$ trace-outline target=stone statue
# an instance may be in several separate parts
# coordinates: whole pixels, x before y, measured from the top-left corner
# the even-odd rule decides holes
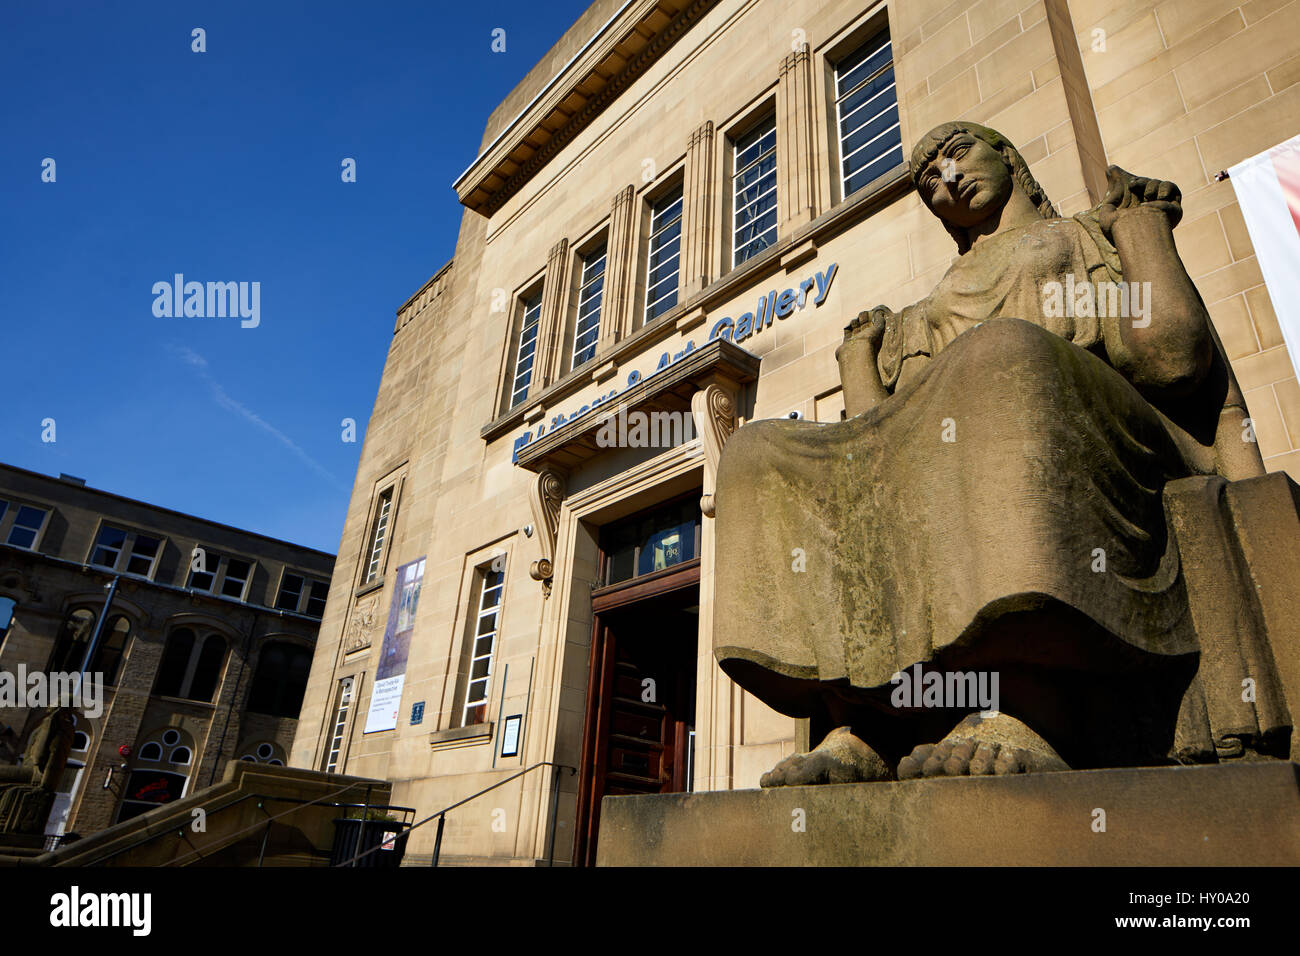
[[[715,653],[724,672],[775,710],[811,720],[813,752],[790,756],[763,777],[762,786],[1215,761],[1225,755],[1275,753],[1291,727],[1262,633],[1208,647],[1193,620],[1198,599],[1210,615],[1223,596],[1191,595],[1168,514],[1168,488],[1189,480],[1222,483],[1264,474],[1256,444],[1243,438],[1244,402],[1202,301],[1174,248],[1173,231],[1182,215],[1178,187],[1109,167],[1107,195],[1090,211],[1063,219],[1006,137],[971,122],[949,122],[924,135],[911,154],[911,174],[921,199],[955,239],[959,256],[928,297],[897,312],[879,305],[848,326],[838,357],[849,420],[832,424],[777,420],[749,423],[728,440],[719,465],[716,496]],[[1254,701],[1240,701],[1243,673],[1260,683]],[[975,699],[974,688],[992,684],[997,700]]]
[[[58,784],[66,764],[75,732],[75,718],[71,708],[57,708],[49,713],[33,731],[24,754],[24,763],[15,767],[0,767],[0,834],[42,834],[54,801]]]

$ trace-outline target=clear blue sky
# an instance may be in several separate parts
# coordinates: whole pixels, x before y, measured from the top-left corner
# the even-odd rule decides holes
[[[0,461],[36,471],[85,477],[88,485],[328,551],[335,551],[398,306],[452,256],[462,210],[450,185],[475,156],[488,114],[586,8],[584,0],[484,2],[243,2],[38,2],[0,6],[0,319],[3,365]],[[192,281],[260,281],[260,325],[244,329],[239,318],[156,318],[152,287],[177,273]],[[341,182],[343,158],[356,158],[357,182]],[[357,443],[343,443],[341,420],[357,420]],[[192,52],[191,30],[206,29],[206,53]],[[505,29],[505,53],[490,49],[495,28]],[[55,419],[55,442],[42,441],[42,420]],[[42,163],[55,159],[55,183],[42,182]]]

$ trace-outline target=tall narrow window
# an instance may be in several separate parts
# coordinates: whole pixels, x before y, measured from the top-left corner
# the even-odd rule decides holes
[[[249,695],[247,709],[262,714],[296,719],[299,715],[311,666],[312,652],[309,648],[283,641],[272,641],[263,646]]]
[[[104,684],[115,685],[119,670],[130,634],[130,621],[124,616],[120,615],[115,617],[101,635],[100,642],[88,669],[90,673],[102,673]]]
[[[891,44],[888,30],[883,30],[838,62],[835,71],[837,124],[839,132],[842,196],[846,197],[902,162],[903,158]]]
[[[8,544],[33,551],[49,512],[43,509],[29,506],[19,506],[7,539]]]
[[[594,357],[598,342],[603,288],[606,260],[606,248],[603,244],[581,259],[581,273],[577,317],[574,330],[574,342],[571,368],[577,368]]]
[[[535,356],[541,309],[542,294],[538,293],[534,298],[525,301],[520,336],[516,356],[511,393],[510,408],[516,406],[526,398],[531,380]]]
[[[392,489],[388,489],[381,494],[372,531],[368,552],[366,573],[363,583],[369,583],[378,577],[388,529],[392,500]]]
[[[339,768],[350,706],[352,702],[354,678],[348,677],[339,681],[335,712],[323,770],[332,773]]]
[[[776,127],[774,114],[734,141],[733,210],[733,268],[776,243],[777,234]]]
[[[226,640],[216,634],[210,634],[202,641],[197,640],[194,632],[188,628],[181,628],[172,632],[167,641],[157,674],[153,691],[156,695],[210,702],[220,679],[227,652]]]
[[[678,187],[657,201],[652,207],[646,281],[645,322],[650,321],[677,305],[680,263],[681,225],[683,195],[682,188]]]
[[[498,630],[505,572],[487,567],[480,570],[479,578],[480,586],[475,615],[471,622],[471,632],[465,697],[461,725],[466,726],[486,721],[487,705],[492,664]]]
[[[97,620],[96,613],[86,608],[77,608],[72,611],[64,621],[57,638],[47,667],[48,671],[69,673],[79,671]]]

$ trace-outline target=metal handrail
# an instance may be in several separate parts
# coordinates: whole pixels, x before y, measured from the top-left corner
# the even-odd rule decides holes
[[[436,818],[438,825],[433,855],[430,865],[436,868],[439,859],[446,814],[495,789],[513,781],[540,767],[552,766],[557,769],[567,769],[573,774],[577,774],[577,768],[544,760],[532,765],[519,772],[440,810],[407,828],[400,836],[404,836]],[[553,865],[554,847],[554,834],[559,793],[559,779],[557,775],[556,780],[552,817],[551,847],[548,856],[548,865]],[[333,866],[339,867],[353,866],[359,860],[383,848],[381,844]]]
[[[245,794],[212,810],[211,813],[218,813],[237,806],[251,799],[299,804],[278,814],[268,815],[268,819],[244,830],[236,832],[232,837],[238,837],[252,832],[259,827],[308,806],[316,805],[351,808],[360,807],[378,808],[371,804],[333,804],[323,802],[354,788],[359,784],[350,784],[314,800],[306,801],[296,798],[254,793]],[[95,862],[99,864],[152,841],[171,835],[187,839],[184,825],[178,828],[171,828],[147,834],[140,839],[98,858]],[[416,808],[388,806],[384,808],[414,814]],[[197,849],[191,855],[203,856]],[[69,848],[77,844],[65,844]]]

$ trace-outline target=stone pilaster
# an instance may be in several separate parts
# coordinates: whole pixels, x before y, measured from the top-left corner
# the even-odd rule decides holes
[[[785,56],[781,62],[776,100],[778,235],[784,236],[813,219],[817,215],[818,177],[821,166],[817,153],[813,109],[812,62],[807,44],[803,44],[800,49]]]
[[[634,302],[636,287],[635,263],[636,259],[637,211],[633,187],[628,185],[616,193],[612,200],[606,259],[605,283],[603,292],[599,352],[630,334],[635,314]]]
[[[715,132],[713,122],[707,121],[690,134],[684,172],[680,288],[681,299],[685,300],[708,285],[714,277],[714,212],[716,204]]]
[[[530,390],[534,395],[553,382],[563,373],[562,352],[562,342],[568,298],[568,287],[569,247],[568,238],[558,241],[550,250],[545,274],[537,353],[534,362],[534,388]]]

